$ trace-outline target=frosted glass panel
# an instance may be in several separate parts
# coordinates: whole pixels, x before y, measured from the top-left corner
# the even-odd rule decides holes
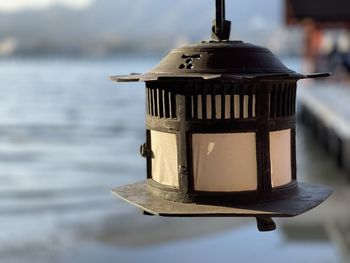
[[[176,135],[172,134],[155,131],[151,131],[151,147],[153,155],[152,160],[152,179],[161,184],[171,186],[178,187],[179,185],[178,179],[177,158],[177,152]]]
[[[270,132],[270,147],[271,169],[271,174],[272,186],[275,187],[281,186],[290,183],[292,179],[291,166],[291,130],[289,129],[280,131]]]
[[[240,96],[238,95],[234,95],[234,115],[235,119],[239,119],[240,117]]]
[[[243,110],[244,108],[243,116],[244,118],[248,118],[249,117],[248,112],[248,108],[249,96],[245,95],[244,97]]]
[[[228,134],[193,134],[192,141],[193,145],[193,162],[194,182],[195,190],[202,191],[220,191],[225,192],[255,190],[257,189],[257,171],[256,148],[256,138],[255,133],[232,133]]]

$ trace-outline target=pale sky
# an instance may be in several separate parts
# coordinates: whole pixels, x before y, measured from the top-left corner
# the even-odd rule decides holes
[[[55,4],[63,4],[73,8],[81,8],[86,6],[90,4],[94,0],[0,0],[0,11],[14,12],[23,9],[38,9],[48,7]]]

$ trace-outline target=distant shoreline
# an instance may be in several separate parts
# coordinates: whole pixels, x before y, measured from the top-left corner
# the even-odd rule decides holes
[[[19,60],[53,60],[51,59],[58,60],[106,60],[110,59],[143,58],[152,58],[160,60],[165,54],[164,52],[145,52],[129,51],[131,52],[126,52],[110,53],[101,55],[81,53],[64,53],[66,52],[58,53],[34,53],[16,54],[5,56],[0,56],[0,61]]]

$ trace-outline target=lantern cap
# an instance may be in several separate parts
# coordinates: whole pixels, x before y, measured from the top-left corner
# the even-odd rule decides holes
[[[118,82],[147,81],[156,81],[164,79],[168,79],[189,78],[206,80],[213,79],[219,79],[231,81],[246,79],[278,79],[282,78],[287,79],[299,79],[321,77],[325,77],[331,75],[328,73],[315,74],[307,75],[298,73],[286,67],[269,49],[240,41],[212,41],[203,41],[198,44],[190,45],[174,49],[167,55],[163,58],[159,64],[145,74],[132,74],[128,76],[115,76],[111,79]]]

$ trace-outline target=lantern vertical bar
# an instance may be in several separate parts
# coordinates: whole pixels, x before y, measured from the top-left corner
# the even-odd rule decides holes
[[[170,93],[169,91],[170,99],[170,104],[171,114],[171,118],[177,118],[177,112],[176,95],[174,89],[171,89]]]
[[[167,118],[171,118],[171,110],[169,97],[170,95],[170,91],[166,88],[164,88],[164,96],[163,100],[164,112],[164,117]]]
[[[293,86],[293,90],[292,97],[293,95],[292,100],[292,104],[293,106],[292,109],[294,115],[296,112],[296,94],[297,90],[296,88],[296,84],[294,84]]]
[[[193,97],[193,105],[192,105],[194,113],[193,118],[194,120],[198,120],[198,96],[197,87],[195,84],[193,88],[194,90],[194,91],[192,95]]]
[[[291,94],[292,84],[290,83],[288,83],[287,94],[287,116],[291,116],[292,115],[291,112],[291,103],[292,105]]]
[[[272,192],[271,173],[270,148],[270,136],[268,124],[269,119],[270,101],[269,97],[270,91],[270,87],[268,83],[261,83],[263,84],[258,84],[258,88],[260,92],[260,107],[259,118],[261,122],[258,133],[259,133],[260,144],[259,153],[261,160],[261,166],[262,170],[261,173],[262,177],[261,186],[261,190],[266,194]]]
[[[297,179],[297,169],[296,152],[296,129],[294,126],[291,130],[291,166],[292,180],[296,181]]]
[[[270,107],[272,111],[270,114],[270,115],[272,118],[276,118],[277,117],[277,113],[278,107],[277,109],[278,101],[277,102],[278,94],[278,86],[275,84],[273,84],[272,88],[272,92],[269,93],[273,96],[271,96],[271,102],[270,102],[272,107]]]
[[[249,88],[248,107],[248,118],[253,118],[253,96],[254,92],[253,94],[252,84]]]
[[[153,98],[152,89],[149,87],[147,87],[149,95],[149,99],[150,115],[152,116],[154,115],[153,102]]]
[[[282,116],[289,116],[288,112],[288,108],[289,102],[290,101],[289,98],[288,94],[290,87],[289,83],[287,83],[285,84],[284,93],[284,115]]]
[[[202,112],[203,120],[207,120],[208,119],[207,106],[207,89],[208,91],[207,86],[209,85],[204,85],[202,84],[199,86],[203,87],[202,96]]]
[[[164,116],[164,111],[163,104],[164,96],[163,89],[160,87],[157,88],[158,105],[158,114],[159,118],[163,118]]]
[[[147,178],[150,179],[152,178],[152,154],[149,152],[148,153],[146,157],[147,171]],[[147,150],[150,151],[151,147],[151,134],[150,130],[147,129],[146,132],[146,148]]]
[[[216,118],[216,92],[215,87],[216,89],[215,85],[212,84],[210,88],[211,90],[210,94],[211,98],[211,119],[215,120]]]
[[[149,107],[150,109],[149,100],[148,89],[146,88],[145,89],[146,104],[146,115],[149,115],[150,114]]]
[[[220,91],[221,97],[221,118],[222,120],[226,119],[226,100],[227,88],[227,84],[221,84],[221,93]]]
[[[235,88],[236,84],[234,83],[231,84],[230,95],[230,114],[231,120],[235,119]]]
[[[291,85],[291,115],[295,115],[294,106],[295,108],[294,103],[295,103],[294,98],[294,85]]]
[[[240,85],[239,94],[239,117],[240,119],[244,119],[244,100],[245,88],[247,84],[246,83],[242,83],[244,84]]]
[[[261,125],[259,125],[256,132],[255,136],[256,142],[256,148],[257,168],[257,190],[260,194],[264,192],[264,174],[263,170],[264,168],[263,163],[264,161],[262,157],[262,146],[263,148],[262,142],[262,138],[260,128],[261,130]],[[260,89],[257,89],[257,94],[256,92],[258,110],[257,110],[259,118],[260,120],[260,111],[262,102]]]
[[[152,116],[156,116],[157,115],[156,112],[156,101],[155,94],[155,90],[152,86],[152,88],[150,88],[152,98],[151,103],[152,101]]]
[[[278,91],[279,89],[278,96],[278,106],[279,104],[278,109],[278,117],[282,117],[283,115],[283,107],[284,109],[283,101],[283,97],[284,85],[280,83],[279,86]]]
[[[177,131],[177,138],[178,160],[178,165],[179,185],[180,191],[185,199],[188,194],[191,187],[191,181],[189,178],[189,171],[191,171],[189,155],[188,153],[191,149],[191,145],[189,145],[186,123],[190,119],[191,107],[191,93],[190,89],[193,89],[193,85],[186,83],[177,83],[177,89],[180,90],[176,100],[177,116],[179,121],[180,127],[179,131]],[[179,85],[183,85],[182,88],[178,87]]]

